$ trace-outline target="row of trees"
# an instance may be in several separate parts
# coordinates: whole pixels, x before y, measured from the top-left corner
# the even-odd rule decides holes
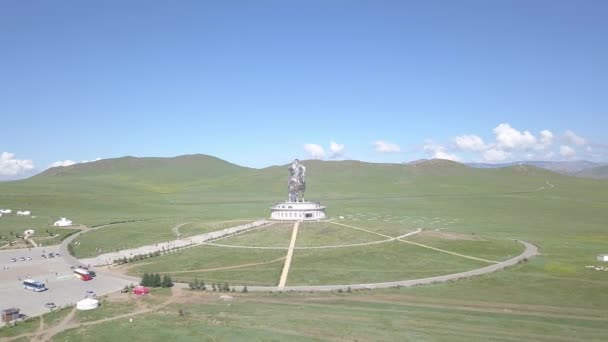
[[[132,257],[129,258],[125,257],[114,260],[115,265],[116,264],[125,264],[127,263],[145,259],[148,258],[159,256],[161,255],[161,251],[154,251],[156,252],[151,252],[147,254],[136,255]]]
[[[170,276],[166,274],[161,278],[160,274],[156,273],[157,274],[152,274],[144,273],[140,285],[150,287],[160,287],[167,288],[173,286],[173,282]]]
[[[236,290],[233,286],[232,289],[227,282],[223,284],[217,283],[212,283],[211,288],[213,292],[236,292]],[[207,287],[204,281],[202,280],[199,281],[196,277],[193,281],[189,282],[189,287],[191,290],[202,291],[206,291]],[[244,286],[242,290],[243,294],[248,292],[247,286]]]

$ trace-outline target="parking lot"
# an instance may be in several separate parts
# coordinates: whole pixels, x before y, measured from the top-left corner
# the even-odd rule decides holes
[[[72,265],[65,260],[63,255],[58,257],[42,259],[41,254],[48,255],[49,252],[58,252],[58,247],[52,247],[11,250],[0,250],[0,310],[12,307],[21,308],[21,313],[30,316],[35,316],[50,311],[44,305],[48,302],[52,302],[59,306],[73,304],[84,298],[86,290],[92,290],[99,296],[122,289],[133,282],[110,275],[106,272],[99,272],[95,269],[97,276],[90,281],[83,281],[73,277]],[[24,289],[21,280],[29,278],[46,283],[48,290],[41,292],[36,292]],[[21,257],[25,257],[26,261],[19,261]],[[11,258],[16,258],[17,262],[11,262]],[[33,260],[26,260],[29,256]]]

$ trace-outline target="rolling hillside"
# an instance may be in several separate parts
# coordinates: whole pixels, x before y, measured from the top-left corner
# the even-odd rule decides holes
[[[257,169],[246,168],[207,155],[190,155],[171,158],[146,158],[124,157],[50,169],[27,180],[0,183],[0,207],[8,207],[17,210],[30,210],[38,215],[51,217],[68,216],[81,223],[94,224],[123,219],[197,216],[223,218],[237,210],[241,217],[265,215],[268,206],[285,199],[288,173],[286,165]],[[307,167],[307,199],[324,201],[375,198],[420,198],[432,196],[467,196],[477,194],[504,194],[531,191],[544,187],[549,180],[578,187],[589,185],[589,180],[565,176],[532,166],[520,165],[497,169],[480,169],[445,160],[429,160],[411,164],[388,164],[353,161],[329,161],[309,160],[303,162]]]
[[[608,179],[608,165],[603,165],[605,166],[600,166],[588,169],[586,169],[575,174],[576,176],[581,177],[591,178],[598,179]]]

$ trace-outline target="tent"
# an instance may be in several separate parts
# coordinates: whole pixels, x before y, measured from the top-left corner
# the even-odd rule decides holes
[[[90,298],[86,298],[82,300],[78,302],[77,301],[76,308],[79,310],[90,310],[95,309],[99,307],[99,301],[95,299]]]
[[[54,226],[70,226],[72,225],[72,221],[62,217],[62,218],[54,223]]]
[[[135,286],[133,290],[133,294],[140,295],[148,294],[150,292],[149,288],[142,286]]]

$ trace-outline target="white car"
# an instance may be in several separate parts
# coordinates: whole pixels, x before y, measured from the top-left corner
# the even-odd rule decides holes
[[[28,256],[27,259],[28,260],[32,260],[32,258]]]

